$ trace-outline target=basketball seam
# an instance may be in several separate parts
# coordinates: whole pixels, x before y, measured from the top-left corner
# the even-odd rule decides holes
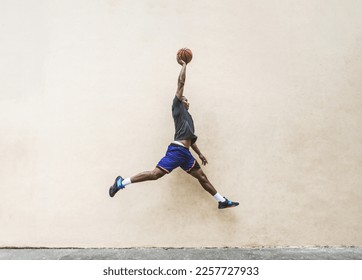
[[[182,60],[184,60],[187,64],[187,57],[185,57],[185,48],[183,48],[182,51]]]

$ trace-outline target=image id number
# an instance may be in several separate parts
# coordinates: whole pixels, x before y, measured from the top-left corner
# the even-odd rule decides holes
[[[196,267],[196,275],[250,275],[259,275],[259,268],[257,267]]]

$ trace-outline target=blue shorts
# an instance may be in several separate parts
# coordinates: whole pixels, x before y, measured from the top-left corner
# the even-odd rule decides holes
[[[157,167],[166,172],[169,173],[173,170],[178,167],[181,167],[184,171],[189,172],[195,167],[201,168],[200,167],[196,160],[192,155],[190,151],[185,147],[172,143],[168,146],[168,148],[166,154],[159,162],[157,165]]]

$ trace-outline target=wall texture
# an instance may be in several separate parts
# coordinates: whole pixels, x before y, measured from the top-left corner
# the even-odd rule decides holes
[[[178,247],[351,245],[362,246],[362,54],[362,2],[350,0],[271,1],[267,0],[185,1],[164,0],[150,1],[113,0],[41,1],[0,0],[0,246],[99,247],[167,246]],[[175,59],[177,49],[187,46],[193,50],[194,58],[188,67],[185,94],[191,102],[190,110],[195,121],[199,147],[210,163],[203,169],[221,194],[240,202],[240,207],[220,212],[214,199],[201,189],[197,182],[181,170],[176,170],[158,181],[131,185],[112,199],[108,197],[108,189],[117,175],[128,177],[142,171],[152,169],[163,155],[174,134],[171,107],[180,68]]]

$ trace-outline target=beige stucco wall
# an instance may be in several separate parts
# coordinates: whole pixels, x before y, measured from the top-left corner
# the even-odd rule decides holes
[[[349,0],[266,1],[244,0],[210,1],[178,1],[162,0],[152,1],[82,0],[52,1],[0,0],[0,246],[104,247],[159,246],[183,247],[220,246],[255,246],[362,245],[362,78],[362,2]],[[199,137],[198,144],[210,163],[203,169],[220,193],[240,202],[239,208],[219,211],[214,199],[201,189],[196,181],[179,169],[157,181],[131,185],[112,199],[108,197],[108,189],[117,175],[130,176],[141,171],[152,169],[164,153],[173,136],[173,122],[170,111],[180,69],[175,59],[176,50],[186,46],[192,49],[194,57],[188,68],[185,94],[191,102],[191,110]]]

